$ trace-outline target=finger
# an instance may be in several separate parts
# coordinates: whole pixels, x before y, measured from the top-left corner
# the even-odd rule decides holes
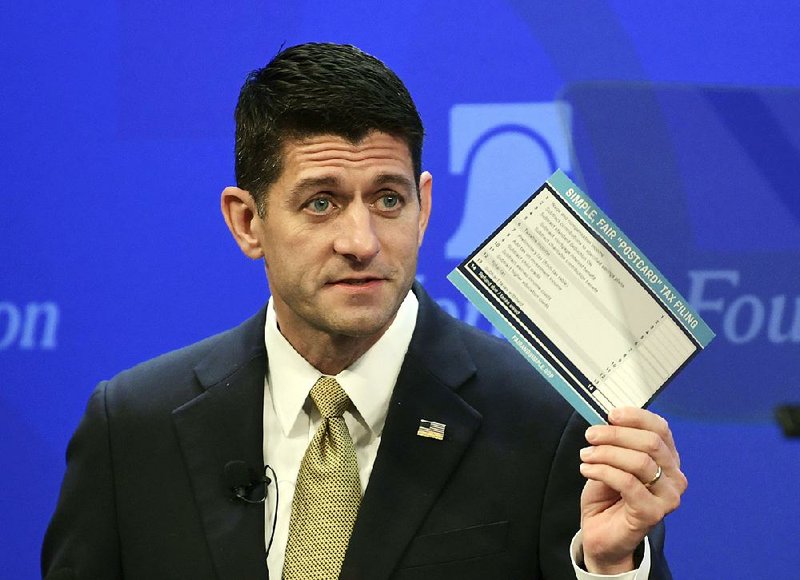
[[[679,457],[674,440],[672,432],[666,419],[658,415],[647,410],[634,407],[619,407],[611,410],[609,414],[609,422],[614,425],[641,429],[657,433],[664,441],[668,448],[674,451],[678,463],[679,465]]]
[[[671,511],[680,504],[680,497],[686,490],[688,486],[688,480],[679,468],[655,460],[649,454],[631,449],[606,445],[588,447],[581,451],[581,458],[584,463],[580,467],[585,476],[583,465],[598,466],[605,466],[634,476],[649,492],[665,501]],[[659,476],[659,465],[662,470]]]
[[[635,475],[605,464],[597,464],[583,463],[580,467],[581,474],[588,479],[601,482],[618,493],[622,499],[629,515],[634,521],[636,527],[643,529],[652,527],[677,506],[680,497],[676,494],[671,493],[668,501],[659,496],[652,494]]]
[[[653,526],[664,517],[679,507],[682,493],[685,489],[680,482],[673,479],[663,478],[655,485],[649,488],[643,483],[635,475],[605,464],[598,464],[582,463],[580,467],[581,474],[591,480],[599,482],[618,493],[623,501],[629,516],[649,527]]]
[[[659,466],[651,456],[644,452],[607,445],[586,447],[580,451],[580,457],[583,462],[593,464],[604,464],[634,475],[645,485],[653,480],[659,470]]]
[[[646,454],[665,470],[672,471],[678,470],[677,456],[657,433],[636,428],[613,425],[597,425],[589,428],[586,432],[586,440],[594,446],[605,445],[641,452]]]

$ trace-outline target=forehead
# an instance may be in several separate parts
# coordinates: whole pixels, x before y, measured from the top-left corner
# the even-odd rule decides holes
[[[284,142],[282,150],[282,170],[280,180],[287,179],[291,180],[317,176],[324,173],[335,173],[356,172],[364,175],[385,173],[389,171],[413,176],[413,164],[408,146],[404,141],[388,134],[374,131],[369,133],[361,140],[354,142],[337,135],[316,135],[298,139],[291,139]]]

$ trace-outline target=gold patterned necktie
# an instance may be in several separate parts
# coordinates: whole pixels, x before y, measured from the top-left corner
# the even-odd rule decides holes
[[[361,487],[354,445],[343,417],[344,412],[350,404],[350,400],[335,378],[323,376],[315,384],[309,394],[322,416],[322,421],[307,449],[300,466],[292,505],[287,546],[283,570],[283,580],[330,580],[338,578],[361,500]]]

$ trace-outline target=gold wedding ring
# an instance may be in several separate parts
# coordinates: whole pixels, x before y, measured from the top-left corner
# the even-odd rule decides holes
[[[657,467],[658,468],[656,473],[651,480],[650,480],[644,484],[646,488],[650,488],[651,487],[657,482],[658,482],[661,477],[663,472],[662,468],[659,464]]]

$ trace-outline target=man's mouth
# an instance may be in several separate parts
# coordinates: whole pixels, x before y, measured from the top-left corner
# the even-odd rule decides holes
[[[385,281],[385,278],[375,277],[359,277],[357,278],[344,278],[332,281],[330,285],[343,287],[342,286],[358,288],[359,287],[367,287],[375,285]]]
[[[363,286],[372,282],[377,282],[381,280],[381,278],[343,278],[340,280],[336,280],[333,284],[347,284],[351,286]]]

